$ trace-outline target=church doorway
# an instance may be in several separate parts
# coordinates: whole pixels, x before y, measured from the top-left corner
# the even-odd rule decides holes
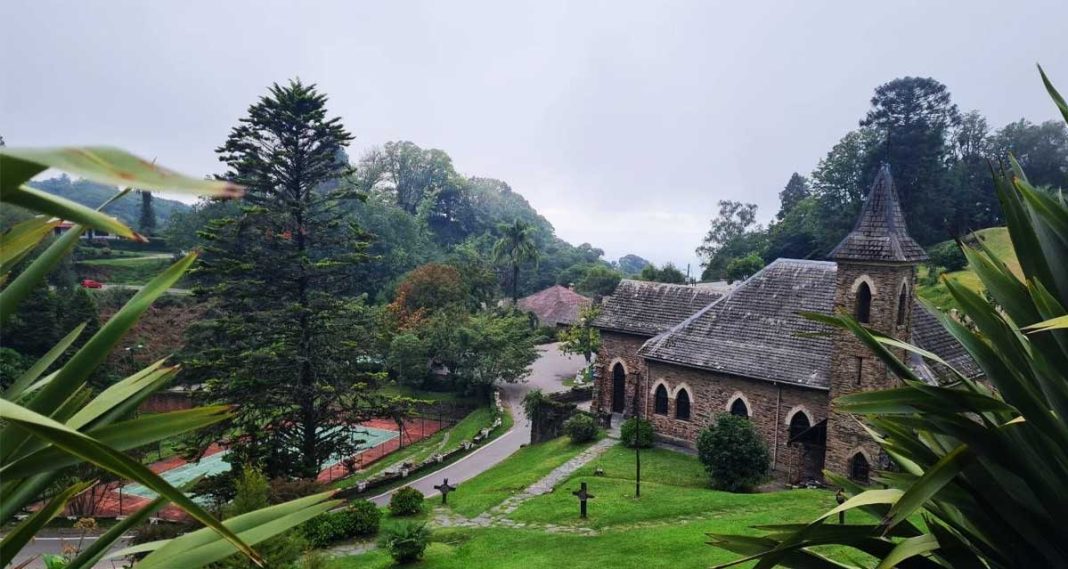
[[[612,411],[618,413],[624,412],[626,403],[625,399],[626,385],[626,373],[624,368],[621,363],[616,363],[613,369]]]

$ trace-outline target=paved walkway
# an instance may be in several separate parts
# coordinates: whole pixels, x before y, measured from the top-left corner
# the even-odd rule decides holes
[[[535,388],[539,388],[546,392],[564,391],[563,380],[572,377],[585,364],[582,356],[570,356],[560,352],[558,342],[538,347],[540,355],[531,368],[531,373],[524,382],[503,385],[501,389],[503,403],[508,406],[515,420],[513,428],[454,463],[421,478],[415,479],[408,484],[429,497],[439,493],[432,487],[439,484],[446,477],[451,484],[462,483],[497,464],[518,450],[521,446],[530,442],[530,424],[522,408],[521,402],[526,393]],[[370,500],[381,506],[387,503],[395,489],[374,497]]]
[[[607,449],[616,444],[616,440],[606,437],[555,469],[543,478],[533,484],[523,491],[510,497],[500,504],[482,515],[491,518],[505,516],[512,513],[524,502],[533,498],[553,491],[557,484],[563,481],[576,471],[604,453]]]

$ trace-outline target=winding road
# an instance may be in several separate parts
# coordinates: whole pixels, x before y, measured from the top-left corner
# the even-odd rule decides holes
[[[433,487],[446,478],[453,484],[462,483],[497,464],[515,452],[523,445],[529,443],[531,426],[522,408],[522,399],[532,389],[539,388],[546,392],[564,391],[563,380],[572,377],[585,364],[581,356],[570,356],[561,352],[558,343],[539,346],[539,356],[532,366],[530,375],[523,382],[503,385],[502,390],[502,402],[510,408],[515,424],[510,430],[454,463],[425,476],[415,479],[408,484],[428,496],[439,494]],[[395,489],[371,498],[377,505],[385,506]]]

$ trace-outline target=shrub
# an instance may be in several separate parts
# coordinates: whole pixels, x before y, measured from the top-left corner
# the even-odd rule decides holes
[[[372,503],[366,500],[358,500],[353,502],[343,511],[325,513],[314,518],[302,525],[301,530],[305,539],[315,547],[326,547],[337,542],[357,537],[371,536],[378,532],[381,515],[380,510]]]
[[[324,491],[324,485],[313,479],[298,479],[276,478],[269,481],[269,499],[271,504],[277,504],[286,502],[318,493]]]
[[[654,438],[652,424],[648,421],[637,418],[629,418],[621,425],[621,439],[626,446],[633,448],[637,447],[644,448],[652,447]]]
[[[964,269],[967,265],[967,260],[960,246],[955,241],[945,241],[932,246],[928,250],[929,262],[931,266],[940,266],[945,268],[949,272],[958,271]]]
[[[415,515],[422,511],[424,496],[421,492],[414,488],[407,486],[396,491],[392,496],[389,505],[389,509],[392,515],[399,516]]]
[[[270,486],[265,476],[257,470],[246,466],[234,481],[236,492],[234,499],[226,509],[229,517],[246,514],[268,506]],[[263,557],[267,567],[287,567],[298,561],[307,546],[307,542],[298,530],[284,532],[258,544],[256,548]],[[217,566],[221,569],[251,569],[257,567],[249,558],[236,553],[220,561]]]
[[[381,511],[371,502],[367,500],[355,500],[349,504],[346,510],[337,513],[340,519],[346,538],[374,535],[378,533],[381,516]]]
[[[728,414],[722,414],[717,418],[716,422],[700,432],[697,443],[699,457],[709,474],[713,488],[734,492],[747,491],[766,480],[768,475],[769,461],[767,447],[752,423],[746,418]]]
[[[578,413],[570,418],[564,423],[563,428],[566,435],[570,437],[572,443],[582,443],[592,441],[597,437],[598,431],[597,425],[592,417],[585,413]]]
[[[396,563],[401,564],[411,562],[421,558],[429,542],[431,533],[425,523],[407,523],[387,529],[380,540],[380,547],[387,550]]]
[[[305,522],[301,527],[301,532],[304,537],[313,547],[320,548],[327,547],[338,541],[342,540],[340,525],[336,522],[334,513],[327,512],[319,515]]]

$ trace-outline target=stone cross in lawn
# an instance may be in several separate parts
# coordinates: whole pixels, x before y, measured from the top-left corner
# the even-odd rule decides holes
[[[440,492],[442,497],[442,504],[447,504],[447,497],[448,493],[457,489],[456,486],[449,485],[447,477],[446,477],[441,485],[435,485],[434,488]]]
[[[587,482],[582,482],[578,491],[573,492],[573,495],[579,499],[580,503],[580,518],[587,519],[587,501],[596,497],[587,491]]]

